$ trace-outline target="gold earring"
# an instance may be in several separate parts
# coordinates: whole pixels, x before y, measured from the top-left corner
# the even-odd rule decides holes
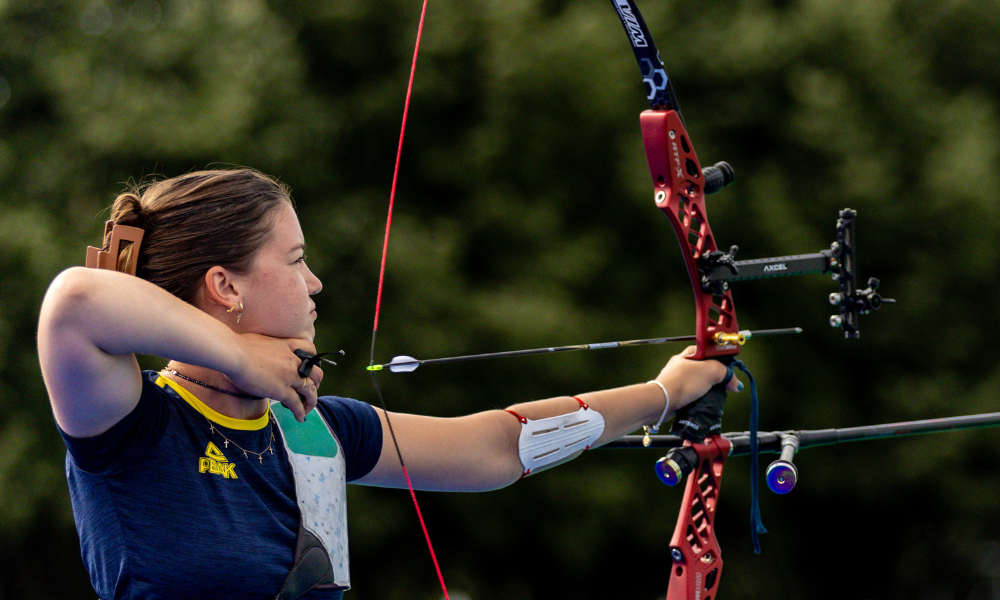
[[[237,323],[239,323],[241,318],[244,307],[242,301],[237,301],[239,302],[234,302],[233,306],[226,312],[230,314],[238,308],[239,310],[236,315],[237,317]]]

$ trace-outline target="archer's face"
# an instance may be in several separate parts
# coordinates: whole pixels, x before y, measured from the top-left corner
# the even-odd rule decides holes
[[[246,297],[243,318],[244,330],[282,338],[299,338],[313,341],[315,334],[316,305],[309,297],[322,291],[322,284],[305,263],[305,246],[304,237],[293,207],[285,202],[277,211],[270,241],[257,255],[252,272],[245,277]]]

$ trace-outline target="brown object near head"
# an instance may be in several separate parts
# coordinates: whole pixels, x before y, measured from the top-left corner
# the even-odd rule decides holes
[[[115,198],[100,246],[89,250],[87,265],[132,274],[158,286],[184,301],[199,307],[206,272],[214,266],[220,266],[240,275],[252,272],[258,253],[271,239],[278,208],[286,204],[292,205],[289,188],[278,181],[251,169],[239,168],[226,170],[198,171],[167,179],[152,179],[131,186]]]
[[[122,252],[129,251],[130,258],[121,271],[135,276],[137,266],[140,247],[145,231],[140,228],[113,223],[110,219],[105,226],[105,239],[110,229],[111,237],[108,252],[95,247],[88,247],[86,257],[86,267],[118,271],[119,257]]]

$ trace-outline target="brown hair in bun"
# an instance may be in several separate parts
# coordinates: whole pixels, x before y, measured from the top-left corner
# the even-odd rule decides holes
[[[287,186],[253,169],[199,171],[168,179],[141,184],[119,195],[111,207],[111,224],[137,227],[145,231],[137,259],[136,275],[159,286],[185,301],[194,304],[204,273],[213,266],[221,266],[240,274],[249,272],[258,251],[269,241],[275,212],[284,203],[291,203],[290,191]],[[118,270],[123,271],[132,261],[132,244],[121,249],[117,259]],[[111,241],[111,227],[105,233],[103,250],[108,251]]]
[[[126,225],[145,230],[142,214],[142,205],[139,197],[134,192],[127,192],[119,195],[115,200],[112,206],[111,222],[115,225]],[[135,249],[132,243],[128,243],[120,249],[116,262],[116,270],[123,272],[129,272],[129,267],[133,262],[133,256]],[[102,247],[106,250],[110,247],[112,230],[107,227]]]

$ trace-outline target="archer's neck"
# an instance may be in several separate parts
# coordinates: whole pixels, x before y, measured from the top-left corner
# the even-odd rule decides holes
[[[267,411],[269,404],[267,399],[247,400],[219,392],[196,384],[164,372],[164,376],[169,378],[185,389],[206,405],[222,415],[236,419],[250,420],[259,418]],[[188,377],[224,390],[242,394],[247,393],[235,386],[222,373],[202,367],[187,364],[177,361],[170,361],[166,368],[175,370]]]

